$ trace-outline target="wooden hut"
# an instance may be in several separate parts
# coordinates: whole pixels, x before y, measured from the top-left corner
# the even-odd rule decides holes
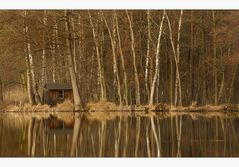
[[[67,99],[72,101],[73,103],[73,92],[71,84],[61,83],[47,83],[44,85],[43,98],[43,103],[46,104],[53,106],[59,103],[61,103]]]

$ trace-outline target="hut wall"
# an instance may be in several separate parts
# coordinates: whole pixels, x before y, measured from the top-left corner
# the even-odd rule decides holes
[[[72,100],[73,103],[73,91],[71,90],[64,90],[64,96],[65,100],[68,99],[68,100]]]
[[[57,105],[55,104],[60,103],[64,101],[65,100],[71,100],[73,103],[73,94],[72,90],[61,90],[64,91],[64,99],[59,98],[59,91],[62,91],[60,90],[49,90],[48,93],[48,97],[49,101],[48,104],[53,105]]]

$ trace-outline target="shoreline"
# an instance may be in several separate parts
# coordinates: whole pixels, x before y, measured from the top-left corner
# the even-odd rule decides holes
[[[25,106],[8,106],[4,108],[0,109],[0,113],[32,113],[53,113],[51,112],[62,113],[66,112],[73,113],[84,113],[91,112],[89,113],[100,112],[127,112],[131,113],[138,112],[239,112],[239,105],[233,104],[226,104],[216,105],[190,106],[178,106],[161,103],[153,105],[144,105],[134,106],[136,105],[128,106],[116,106],[115,104],[111,103],[104,105],[97,103],[96,103],[88,107],[84,108],[86,109],[75,111],[73,109],[73,105],[70,107],[62,109],[60,109],[56,107],[51,107],[44,105],[35,105],[25,108]]]

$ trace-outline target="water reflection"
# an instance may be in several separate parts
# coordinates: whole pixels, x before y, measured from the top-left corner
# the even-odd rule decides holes
[[[5,113],[0,115],[0,154],[2,157],[9,156],[13,157],[17,156],[33,156],[40,157],[44,156],[51,157],[75,156],[80,157],[182,157],[226,157],[239,156],[239,150],[238,137],[239,125],[238,114],[219,113],[205,114],[190,113],[174,114],[170,113],[164,114],[146,114],[112,113],[111,115],[104,113],[100,117],[98,113],[80,115],[79,135],[74,144],[72,143],[73,129],[67,128],[63,129],[46,129],[44,122],[41,116],[37,116],[32,114],[15,114]]]

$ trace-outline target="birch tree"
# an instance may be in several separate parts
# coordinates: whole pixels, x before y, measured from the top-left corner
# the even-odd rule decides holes
[[[66,19],[65,25],[67,34],[66,44],[67,48],[68,62],[69,69],[71,80],[72,87],[73,91],[74,103],[75,107],[75,111],[78,111],[82,109],[81,99],[80,98],[78,86],[76,74],[74,69],[73,56],[74,56],[72,42],[72,29],[71,25],[72,25],[70,18],[70,13],[69,11],[65,11],[65,15]]]
[[[182,105],[182,97],[181,82],[179,69],[180,53],[180,40],[181,30],[183,14],[183,10],[181,10],[180,13],[179,21],[178,26],[178,33],[177,37],[176,50],[175,47],[173,37],[172,31],[171,24],[170,20],[166,12],[166,16],[168,24],[170,36],[170,39],[173,52],[175,63],[176,69],[176,73],[175,90],[175,97],[174,104],[177,105],[177,104]]]
[[[33,63],[33,59],[31,51],[31,45],[29,39],[29,30],[27,22],[27,12],[28,11],[24,10],[24,25],[25,43],[25,52],[26,56],[27,74],[27,84],[28,96],[30,104],[35,104],[36,102],[36,88],[35,75]]]
[[[90,22],[90,25],[92,30],[93,38],[94,40],[96,53],[97,57],[98,71],[99,75],[100,87],[101,98],[99,99],[103,100],[106,100],[107,98],[106,99],[106,94],[105,81],[103,73],[103,68],[101,63],[101,59],[99,49],[98,37],[94,26],[91,14],[89,10],[88,11],[89,18]]]
[[[130,29],[131,43],[131,48],[133,59],[133,67],[134,71],[135,83],[135,89],[136,89],[135,93],[136,105],[139,105],[140,103],[140,88],[138,74],[136,63],[136,59],[135,46],[135,40],[133,28],[132,23],[132,21],[127,10],[126,9],[126,13],[129,24]]]
[[[45,41],[46,33],[46,28],[47,18],[46,16],[47,12],[46,10],[42,11],[44,12],[43,19],[43,41],[42,56],[42,82],[41,80],[42,86],[47,82],[46,62],[46,45]]]
[[[83,98],[83,105],[100,100],[107,100],[113,103],[124,105],[163,103],[179,105],[189,105],[194,101],[202,105],[206,104],[237,103],[239,96],[236,92],[238,91],[238,51],[238,21],[239,11],[191,11],[171,10],[166,12],[159,47],[159,34],[163,10],[119,11],[104,11],[100,10],[82,11],[69,11],[69,18],[71,37],[67,40],[68,33],[66,28],[64,11],[11,11],[5,10],[0,12],[0,40],[5,42],[0,42],[0,73],[2,84],[3,101],[11,101],[17,105],[17,101],[10,96],[14,89],[22,91],[24,96],[19,104],[25,101],[25,95],[31,104],[39,103],[43,84],[48,81],[67,83],[71,78],[68,68],[68,53],[72,53],[73,70],[76,76],[79,91]],[[70,45],[72,51],[68,51]]]
[[[79,92],[76,74],[75,72],[73,60],[74,52],[73,54],[72,37],[72,29],[71,25],[72,25],[70,17],[70,13],[69,11],[65,11],[65,17],[66,21],[65,22],[65,26],[67,34],[66,43],[67,47],[68,63],[71,80],[72,87],[73,91],[74,105],[74,110],[76,111],[83,110],[82,105],[80,97]],[[80,117],[80,113],[76,112],[78,113],[75,113],[75,119],[73,133],[71,151],[71,156],[73,156],[75,154],[79,132],[80,124],[81,122]]]
[[[214,66],[214,71],[213,69],[214,77],[214,102],[216,106],[218,103],[218,87],[217,89],[218,83],[217,68],[216,66],[217,58],[216,37],[216,20],[215,16],[216,18],[215,14],[216,15],[214,10],[212,11],[213,27],[213,50]]]
[[[0,102],[3,102],[3,86],[1,76],[0,77]]]
[[[160,23],[159,31],[158,36],[157,43],[156,56],[155,56],[156,58],[155,63],[156,61],[155,70],[153,81],[151,86],[150,95],[149,104],[151,105],[153,104],[155,89],[157,80],[159,76],[160,68],[160,53],[161,39],[163,31],[163,25],[165,17],[166,12],[165,11],[164,9]]]
[[[147,42],[147,50],[146,57],[145,72],[145,85],[147,97],[149,100],[149,90],[148,79],[149,67],[150,51],[150,44],[151,42],[149,41],[152,41],[151,34],[151,27],[150,16],[150,12],[151,11],[147,10],[147,37],[148,35]]]
[[[128,105],[128,89],[127,82],[128,82],[126,70],[125,65],[125,61],[122,49],[121,39],[119,30],[118,17],[116,10],[115,12],[114,10],[116,29],[118,42],[119,48],[120,57],[122,66],[123,78],[124,82],[124,86],[125,92],[124,97],[125,105]]]
[[[112,27],[113,31],[111,33],[111,30],[106,19],[104,15],[103,16],[104,21],[106,25],[109,35],[111,43],[112,52],[113,60],[113,66],[114,80],[115,85],[116,83],[118,97],[119,99],[119,103],[121,107],[122,103],[122,100],[120,80],[118,70],[118,68],[116,54],[116,48],[115,50],[116,44],[116,24],[115,26],[116,17],[115,13],[113,13],[113,17],[112,20],[113,18],[112,24],[113,22]]]

